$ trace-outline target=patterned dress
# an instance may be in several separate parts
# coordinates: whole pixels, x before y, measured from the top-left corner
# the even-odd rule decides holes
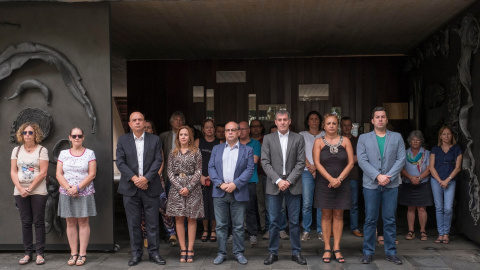
[[[168,162],[168,168],[167,173],[171,183],[167,205],[167,216],[181,216],[191,218],[204,218],[204,212],[203,199],[200,180],[202,169],[202,156],[200,151],[193,152],[189,150],[183,154],[179,151],[175,156],[173,150],[169,153]],[[189,195],[185,197],[178,192],[185,187],[189,190]]]

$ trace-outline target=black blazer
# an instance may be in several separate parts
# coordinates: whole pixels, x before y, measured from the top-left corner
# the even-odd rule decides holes
[[[131,178],[139,173],[138,162],[133,132],[130,133],[120,136],[118,140],[116,154],[116,164],[121,174],[121,176],[117,192],[126,196],[134,196],[138,189],[131,180]],[[149,180],[148,187],[146,191],[147,195],[151,197],[159,196],[163,191],[160,179],[158,172],[163,161],[161,154],[162,144],[158,136],[149,133],[145,133],[144,142],[143,167],[143,175]]]

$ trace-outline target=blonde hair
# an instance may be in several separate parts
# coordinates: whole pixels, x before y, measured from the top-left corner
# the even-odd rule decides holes
[[[442,145],[442,141],[441,136],[444,130],[447,129],[449,130],[452,135],[452,141],[451,139],[452,145],[455,145],[456,144],[456,140],[452,130],[449,126],[442,126],[439,131],[438,136],[438,146],[441,146]]]
[[[199,149],[194,145],[194,136],[192,131],[190,127],[185,125],[183,126],[181,126],[178,131],[176,135],[175,133],[175,149],[173,149],[173,155],[177,155],[180,150],[181,146],[180,144],[179,137],[180,132],[182,129],[186,129],[188,131],[189,135],[188,150],[193,151],[191,152],[195,152]]]
[[[33,128],[34,132],[34,140],[35,144],[38,144],[42,142],[44,136],[42,131],[38,125],[36,123],[32,122],[26,122],[20,126],[16,133],[16,137],[17,141],[21,144],[24,144],[25,140],[24,142],[23,134],[24,130],[29,126],[31,126]]]
[[[328,113],[324,115],[322,123],[321,128],[322,129],[324,130],[325,124],[326,119],[330,117],[334,117],[337,121],[337,127],[339,123],[339,119],[337,114],[334,114]]]

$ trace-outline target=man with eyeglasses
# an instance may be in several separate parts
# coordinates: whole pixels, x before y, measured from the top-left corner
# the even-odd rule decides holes
[[[258,229],[257,224],[257,214],[256,207],[257,201],[256,190],[258,179],[257,169],[257,165],[259,161],[261,153],[261,147],[260,143],[256,140],[250,138],[250,127],[246,121],[239,122],[240,130],[240,134],[239,136],[241,144],[249,146],[253,149],[254,161],[254,171],[248,183],[249,199],[246,211],[246,223],[247,231],[249,234],[249,239],[252,246],[257,244],[257,233]]]
[[[300,231],[299,220],[300,208],[302,197],[302,187],[301,176],[305,167],[305,143],[302,135],[293,132],[289,130],[291,119],[289,112],[285,110],[278,110],[275,115],[275,123],[278,129],[277,132],[266,135],[263,141],[261,156],[261,162],[264,170],[267,176],[266,191],[266,195],[268,203],[268,209],[270,216],[269,237],[269,255],[264,261],[264,265],[269,265],[278,260],[279,236],[280,233],[282,204],[285,197],[289,220],[289,229],[292,252],[292,260],[301,265],[305,265],[308,263],[301,254]]]
[[[228,122],[225,127],[225,132],[226,142],[218,145],[214,145],[208,167],[208,171],[214,187],[212,195],[213,199],[216,223],[216,229],[218,240],[218,252],[213,264],[217,265],[222,263],[226,260],[227,254],[228,224],[230,218],[232,223],[233,243],[233,254],[236,260],[241,264],[247,264],[248,262],[244,255],[244,224],[246,208],[249,198],[248,182],[252,176],[254,169],[254,163],[253,150],[251,147],[241,144],[239,140],[239,125],[235,122]]]

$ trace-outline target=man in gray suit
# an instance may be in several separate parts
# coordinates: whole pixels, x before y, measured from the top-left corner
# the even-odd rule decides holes
[[[397,204],[398,187],[400,182],[400,173],[405,163],[405,146],[402,136],[398,133],[389,131],[386,127],[388,120],[385,108],[381,107],[377,107],[373,109],[371,122],[374,126],[374,130],[359,137],[357,148],[357,153],[358,163],[363,172],[363,192],[365,200],[365,207],[366,217],[364,227],[364,238],[362,263],[367,264],[372,261],[375,250],[375,235],[380,207],[384,224],[384,247],[386,255],[386,259],[396,264],[402,264],[401,259],[396,256],[397,252],[395,243],[396,235],[396,220],[395,216]]]
[[[163,149],[164,163],[164,168],[162,173],[165,183],[167,196],[169,190],[170,184],[167,173],[168,159],[169,154],[171,150],[175,148],[175,137],[178,132],[179,128],[185,124],[185,119],[184,114],[180,111],[176,111],[171,115],[170,120],[171,130],[161,133],[159,136],[162,142]]]
[[[270,223],[269,232],[270,236],[269,241],[269,251],[270,253],[263,263],[269,265],[278,260],[279,233],[280,229],[282,204],[284,197],[288,211],[290,236],[292,248],[292,260],[302,265],[307,265],[306,260],[302,257],[301,252],[299,219],[302,191],[301,175],[305,166],[305,146],[303,136],[288,130],[291,123],[291,118],[289,112],[285,110],[279,110],[275,115],[275,123],[278,127],[278,131],[264,136],[261,155],[261,164],[267,176],[266,185],[266,194]]]

